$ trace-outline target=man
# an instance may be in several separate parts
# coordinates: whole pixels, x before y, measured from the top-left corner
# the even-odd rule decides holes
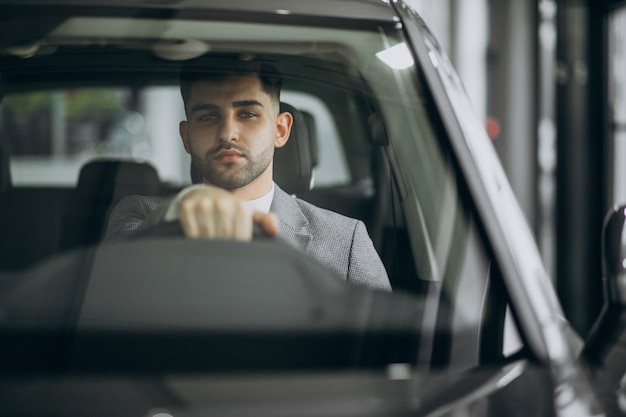
[[[255,60],[216,60],[207,62],[200,58],[185,65],[181,74],[181,89],[187,120],[180,123],[180,134],[186,151],[191,155],[192,164],[203,184],[187,187],[174,198],[133,196],[123,199],[115,208],[110,216],[106,240],[117,239],[165,221],[178,219],[186,236],[193,238],[227,238],[247,241],[251,239],[255,225],[269,236],[279,236],[327,266],[341,277],[350,282],[387,290],[391,289],[386,272],[362,222],[314,206],[302,200],[291,197],[273,182],[273,158],[275,149],[284,146],[289,137],[293,119],[289,112],[279,112],[282,77],[274,67]],[[198,65],[209,70],[197,71]]]

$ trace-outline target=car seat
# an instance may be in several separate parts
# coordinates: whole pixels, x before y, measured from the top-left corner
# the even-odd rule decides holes
[[[64,221],[61,249],[65,249],[95,243],[101,239],[106,228],[109,213],[113,206],[122,198],[131,194],[154,195],[160,195],[162,191],[161,182],[155,168],[148,163],[130,160],[108,159],[95,159],[85,164],[81,169],[77,185],[70,198],[69,205]]]
[[[11,179],[9,153],[0,146],[0,270],[8,270],[26,268],[47,257],[58,249],[59,237],[61,233],[61,215],[65,212],[69,189],[56,187],[14,186]]]

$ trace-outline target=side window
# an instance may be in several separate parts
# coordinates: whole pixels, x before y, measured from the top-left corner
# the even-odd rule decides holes
[[[506,311],[504,327],[504,334],[502,352],[502,357],[509,357],[515,354],[520,351],[523,347],[522,340],[520,335],[518,331],[516,323],[514,321],[510,308],[507,307]]]

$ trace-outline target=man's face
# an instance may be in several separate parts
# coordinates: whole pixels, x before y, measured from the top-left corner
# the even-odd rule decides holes
[[[261,82],[257,76],[233,76],[217,81],[198,81],[193,84],[190,97],[186,105],[187,121],[181,122],[180,131],[186,151],[190,154],[194,165],[206,182],[228,190],[245,189],[249,198],[255,198],[270,190],[272,178],[272,161],[275,147],[283,146],[288,138],[292,120],[288,113],[278,114],[278,106],[262,88]]]

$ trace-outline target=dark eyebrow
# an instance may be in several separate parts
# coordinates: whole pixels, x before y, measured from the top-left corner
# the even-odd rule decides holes
[[[232,106],[236,108],[239,107],[254,106],[258,106],[263,107],[262,103],[256,100],[242,100],[240,101],[236,101],[232,103]]]

